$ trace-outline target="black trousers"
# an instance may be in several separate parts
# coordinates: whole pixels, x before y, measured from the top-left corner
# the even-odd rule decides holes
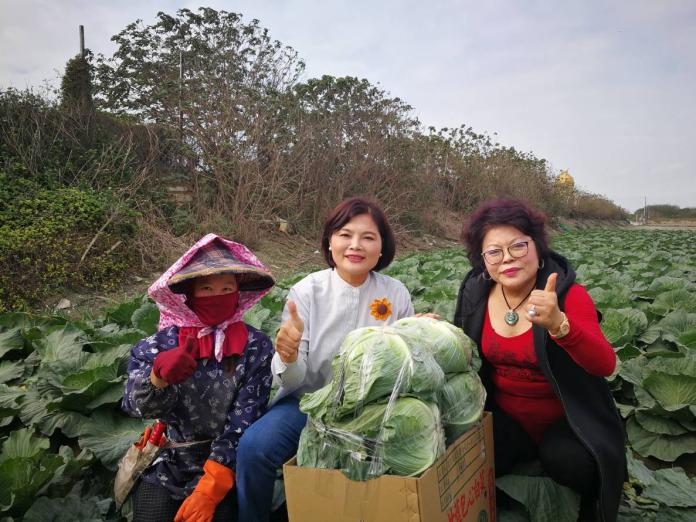
[[[141,481],[134,486],[133,499],[133,522],[172,522],[183,501],[172,498],[167,490],[161,486]],[[235,488],[233,488],[217,507],[213,522],[232,522],[237,520],[237,505]]]
[[[549,427],[540,443],[536,443],[517,422],[500,410],[493,410],[494,449],[496,477],[509,473],[516,464],[533,460],[538,458],[545,472],[556,482],[572,489],[582,496],[584,502],[593,501],[597,498],[599,487],[599,475],[595,460],[573,432],[564,417]]]

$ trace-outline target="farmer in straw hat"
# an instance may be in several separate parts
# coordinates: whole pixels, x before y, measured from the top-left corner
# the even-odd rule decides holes
[[[265,412],[272,381],[270,367],[274,347],[266,335],[242,321],[244,313],[268,292],[275,282],[264,265],[245,246],[208,233],[166,271],[148,290],[160,310],[159,332],[137,343],[131,352],[123,409],[132,416],[159,419],[167,424],[166,438],[171,443],[144,472],[134,488],[134,522],[234,520],[237,516],[234,489],[238,442],[245,430]]]

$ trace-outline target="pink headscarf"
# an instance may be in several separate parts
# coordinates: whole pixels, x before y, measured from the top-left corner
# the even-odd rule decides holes
[[[233,242],[211,233],[206,235],[195,244],[151,285],[147,293],[156,303],[160,311],[159,330],[174,325],[181,327],[195,327],[200,328],[199,337],[215,332],[215,356],[219,362],[222,358],[222,346],[224,339],[224,329],[230,324],[242,320],[245,313],[265,295],[270,289],[247,291],[240,291],[239,302],[237,312],[229,319],[216,328],[210,327],[202,323],[196,314],[185,304],[186,298],[184,294],[176,294],[168,287],[168,282],[171,277],[182,269],[201,248],[216,240],[228,248],[233,255],[242,262],[259,268],[268,272],[265,266],[247,247],[239,243]]]

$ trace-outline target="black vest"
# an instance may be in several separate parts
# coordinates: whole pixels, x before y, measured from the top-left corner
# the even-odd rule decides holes
[[[615,522],[622,493],[623,483],[626,478],[626,467],[623,423],[616,407],[607,382],[604,378],[591,375],[575,363],[565,350],[556,344],[543,328],[533,325],[534,346],[539,365],[561,403],[571,429],[595,459],[599,471],[600,513],[604,522]],[[488,393],[486,409],[491,409],[493,398],[491,366],[481,354],[481,338],[488,295],[492,286],[492,281],[483,279],[481,270],[472,270],[466,276],[460,287],[454,319],[454,324],[462,328],[477,344],[482,361],[480,375]],[[575,274],[565,258],[553,252],[545,261],[537,277],[536,288],[543,289],[549,275],[554,272],[558,273],[556,288],[560,309],[564,310],[564,301],[568,290],[575,280]]]

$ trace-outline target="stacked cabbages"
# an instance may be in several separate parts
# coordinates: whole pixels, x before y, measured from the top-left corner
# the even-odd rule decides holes
[[[354,330],[347,335],[332,363],[333,380],[322,388],[303,397],[299,406],[309,417],[300,439],[297,457],[298,465],[341,470],[352,480],[365,480],[384,474],[415,476],[426,470],[444,451],[445,447],[470,428],[481,416],[486,396],[477,372],[479,363],[474,342],[459,329],[446,322],[424,317],[408,317],[384,327],[367,327]]]

